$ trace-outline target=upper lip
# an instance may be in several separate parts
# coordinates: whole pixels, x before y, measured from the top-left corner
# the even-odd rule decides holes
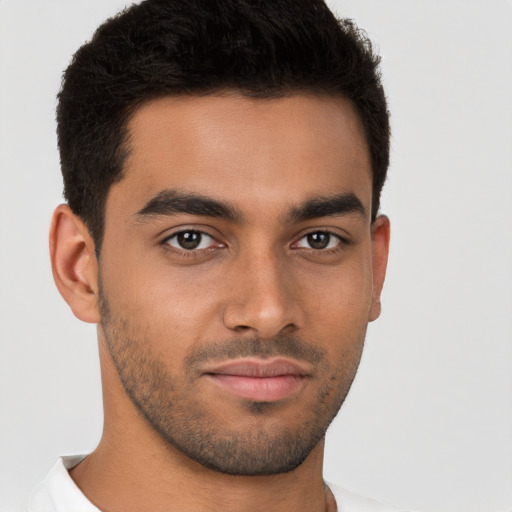
[[[266,378],[289,375],[298,376],[306,376],[310,374],[307,368],[301,363],[284,358],[263,359],[251,358],[246,358],[228,361],[204,370],[204,374],[214,374],[238,376],[262,378]]]

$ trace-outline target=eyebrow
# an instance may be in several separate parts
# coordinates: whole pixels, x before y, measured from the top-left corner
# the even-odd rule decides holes
[[[349,192],[333,196],[321,197],[314,198],[292,209],[287,216],[287,220],[292,223],[324,217],[344,215],[354,213],[358,213],[366,220],[367,214],[362,203],[354,193]]]
[[[186,214],[226,219],[235,222],[241,220],[243,216],[234,205],[216,200],[206,196],[169,189],[160,192],[146,203],[143,208],[134,215],[140,220],[157,216],[170,216],[178,214]],[[285,217],[285,221],[291,223],[304,221],[323,217],[336,216],[357,213],[366,218],[365,208],[355,194],[350,192],[331,196],[316,197],[292,208]]]
[[[235,221],[240,219],[241,215],[234,206],[216,200],[205,196],[168,189],[162,191],[147,202],[143,208],[136,213],[137,217],[142,220],[146,217],[175,215],[181,213],[186,214],[220,218]]]

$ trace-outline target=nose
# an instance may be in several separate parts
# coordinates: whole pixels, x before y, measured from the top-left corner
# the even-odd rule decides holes
[[[227,328],[240,334],[245,333],[258,336],[263,339],[270,339],[278,334],[289,334],[299,329],[302,323],[302,313],[297,296],[298,284],[293,278],[291,269],[287,267],[285,259],[269,250],[246,258],[239,258],[230,274],[232,278],[227,280],[229,300],[225,303],[224,316],[224,324]]]

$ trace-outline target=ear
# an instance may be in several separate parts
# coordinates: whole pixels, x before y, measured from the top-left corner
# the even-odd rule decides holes
[[[53,276],[58,290],[77,318],[83,321],[91,323],[100,323],[100,316],[98,306],[98,267],[96,258],[94,241],[90,235],[88,229],[81,219],[74,214],[66,204],[57,207],[53,215],[50,231],[50,252]]]
[[[372,302],[370,310],[369,321],[373,321],[377,319],[381,312],[381,303],[380,298],[385,278],[388,258],[390,234],[390,221],[386,216],[381,215],[373,222],[372,229],[372,254],[373,276],[373,291]]]

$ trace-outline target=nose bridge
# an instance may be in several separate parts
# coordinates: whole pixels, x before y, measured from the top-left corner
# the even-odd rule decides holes
[[[286,264],[286,257],[273,247],[269,245],[258,244],[258,246],[240,252],[236,260],[233,276],[230,285],[231,293],[224,312],[224,322],[227,327],[238,332],[249,331],[263,338],[271,338],[285,329],[290,330],[296,329],[300,323],[299,309],[294,292],[294,283],[289,269]]]

